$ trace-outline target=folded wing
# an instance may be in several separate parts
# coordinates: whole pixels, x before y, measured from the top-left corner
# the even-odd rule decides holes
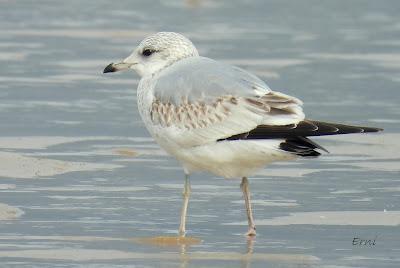
[[[211,60],[207,58],[198,57],[186,59],[176,63],[160,74],[154,87],[154,98],[151,105],[150,117],[151,123],[155,126],[161,126],[160,130],[166,139],[172,140],[182,147],[191,147],[218,141],[248,139],[283,139],[280,149],[302,156],[316,156],[320,154],[314,149],[325,149],[308,139],[309,136],[317,136],[380,131],[376,128],[353,126],[309,120],[304,120],[305,116],[302,109],[302,103],[299,99],[279,92],[273,91],[260,79],[242,69]]]
[[[271,91],[265,83],[253,75],[239,68],[220,63],[206,58],[188,59],[177,63],[170,67],[168,71],[162,74],[154,88],[154,99],[151,106],[150,116],[152,124],[162,126],[166,135],[175,141],[181,146],[196,146],[223,139],[242,133],[249,132],[261,125],[281,125],[296,124],[305,118],[301,107],[302,103],[299,99],[277,92]]]

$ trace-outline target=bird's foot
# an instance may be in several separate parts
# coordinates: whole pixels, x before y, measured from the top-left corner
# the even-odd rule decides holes
[[[186,231],[184,230],[179,230],[178,235],[178,237],[185,237],[186,235]]]
[[[256,228],[254,227],[250,227],[248,231],[245,235],[248,237],[252,237],[256,236]]]

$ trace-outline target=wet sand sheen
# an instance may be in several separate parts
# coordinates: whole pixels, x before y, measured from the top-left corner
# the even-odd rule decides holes
[[[14,220],[18,218],[24,214],[24,213],[21,209],[14,207],[8,205],[3,203],[0,203],[0,220]]]
[[[398,23],[399,1],[389,0],[379,4],[369,0],[363,5],[338,1],[314,2],[312,6],[288,0],[276,1],[268,7],[264,1],[217,1],[204,0],[164,1],[156,8],[148,0],[134,6],[130,0],[113,1],[99,0],[85,7],[78,1],[61,1],[57,4],[35,1],[7,1],[0,9],[1,24],[0,61],[4,67],[0,76],[0,121],[2,128],[0,142],[0,266],[13,267],[154,267],[303,267],[397,267],[399,248],[398,236],[399,218],[400,125],[399,116],[400,29]],[[197,44],[202,55],[238,65],[259,76],[273,89],[302,98],[308,118],[385,128],[380,135],[354,135],[314,139],[331,152],[318,159],[279,163],[267,167],[250,180],[258,235],[251,247],[243,236],[246,226],[245,213],[238,181],[227,181],[208,174],[194,174],[187,228],[194,241],[153,235],[175,235],[182,201],[182,169],[178,162],[166,156],[144,129],[136,105],[137,76],[129,72],[109,78],[101,74],[105,64],[121,59],[145,36],[157,30],[178,31],[190,37]],[[355,248],[351,243],[355,234],[366,240],[378,235],[378,246],[371,248]],[[162,28],[174,24],[171,29]]]
[[[82,171],[111,170],[122,166],[121,165],[109,164],[103,164],[80,162],[65,161],[32,157],[24,156],[18,153],[2,152],[0,150],[0,177],[19,178],[42,178],[70,172]]]
[[[195,245],[201,243],[202,241],[201,239],[193,237],[171,236],[158,236],[154,237],[147,237],[135,238],[129,239],[132,241],[141,244],[145,244],[159,246],[163,246],[167,247],[169,246],[190,245]]]
[[[294,262],[307,263],[315,263],[321,259],[311,255],[295,254],[274,254],[262,253],[244,254],[232,252],[194,252],[182,254],[180,253],[157,253],[131,252],[115,250],[76,249],[68,249],[27,250],[7,251],[0,251],[0,257],[36,259],[63,260],[79,261],[102,260],[112,260],[135,259],[162,260],[203,260],[226,261],[239,261],[248,260],[290,263]]]
[[[400,211],[322,211],[320,212],[300,212],[292,213],[288,216],[277,217],[270,219],[258,219],[257,222],[258,226],[265,225],[269,225],[273,226],[282,225],[298,225],[302,224],[309,225],[347,225],[370,226],[396,226],[400,225]],[[247,225],[245,221],[240,223],[228,223],[225,225]]]

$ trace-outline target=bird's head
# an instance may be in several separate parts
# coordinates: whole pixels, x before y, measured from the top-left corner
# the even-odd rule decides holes
[[[104,73],[120,71],[120,70],[131,69],[135,70],[141,77],[151,75],[155,73],[179,60],[189,57],[197,56],[199,55],[197,50],[191,41],[182,35],[174,32],[159,32],[144,39],[134,50],[129,56],[119,63],[111,63],[104,69]]]

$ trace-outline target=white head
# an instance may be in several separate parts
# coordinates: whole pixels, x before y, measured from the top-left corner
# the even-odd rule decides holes
[[[104,70],[104,73],[117,71],[127,69],[133,69],[141,76],[153,75],[162,69],[182,59],[199,55],[197,50],[190,40],[180,34],[172,32],[159,32],[144,39],[135,49],[132,54],[121,62],[116,64],[112,63],[107,66]]]

